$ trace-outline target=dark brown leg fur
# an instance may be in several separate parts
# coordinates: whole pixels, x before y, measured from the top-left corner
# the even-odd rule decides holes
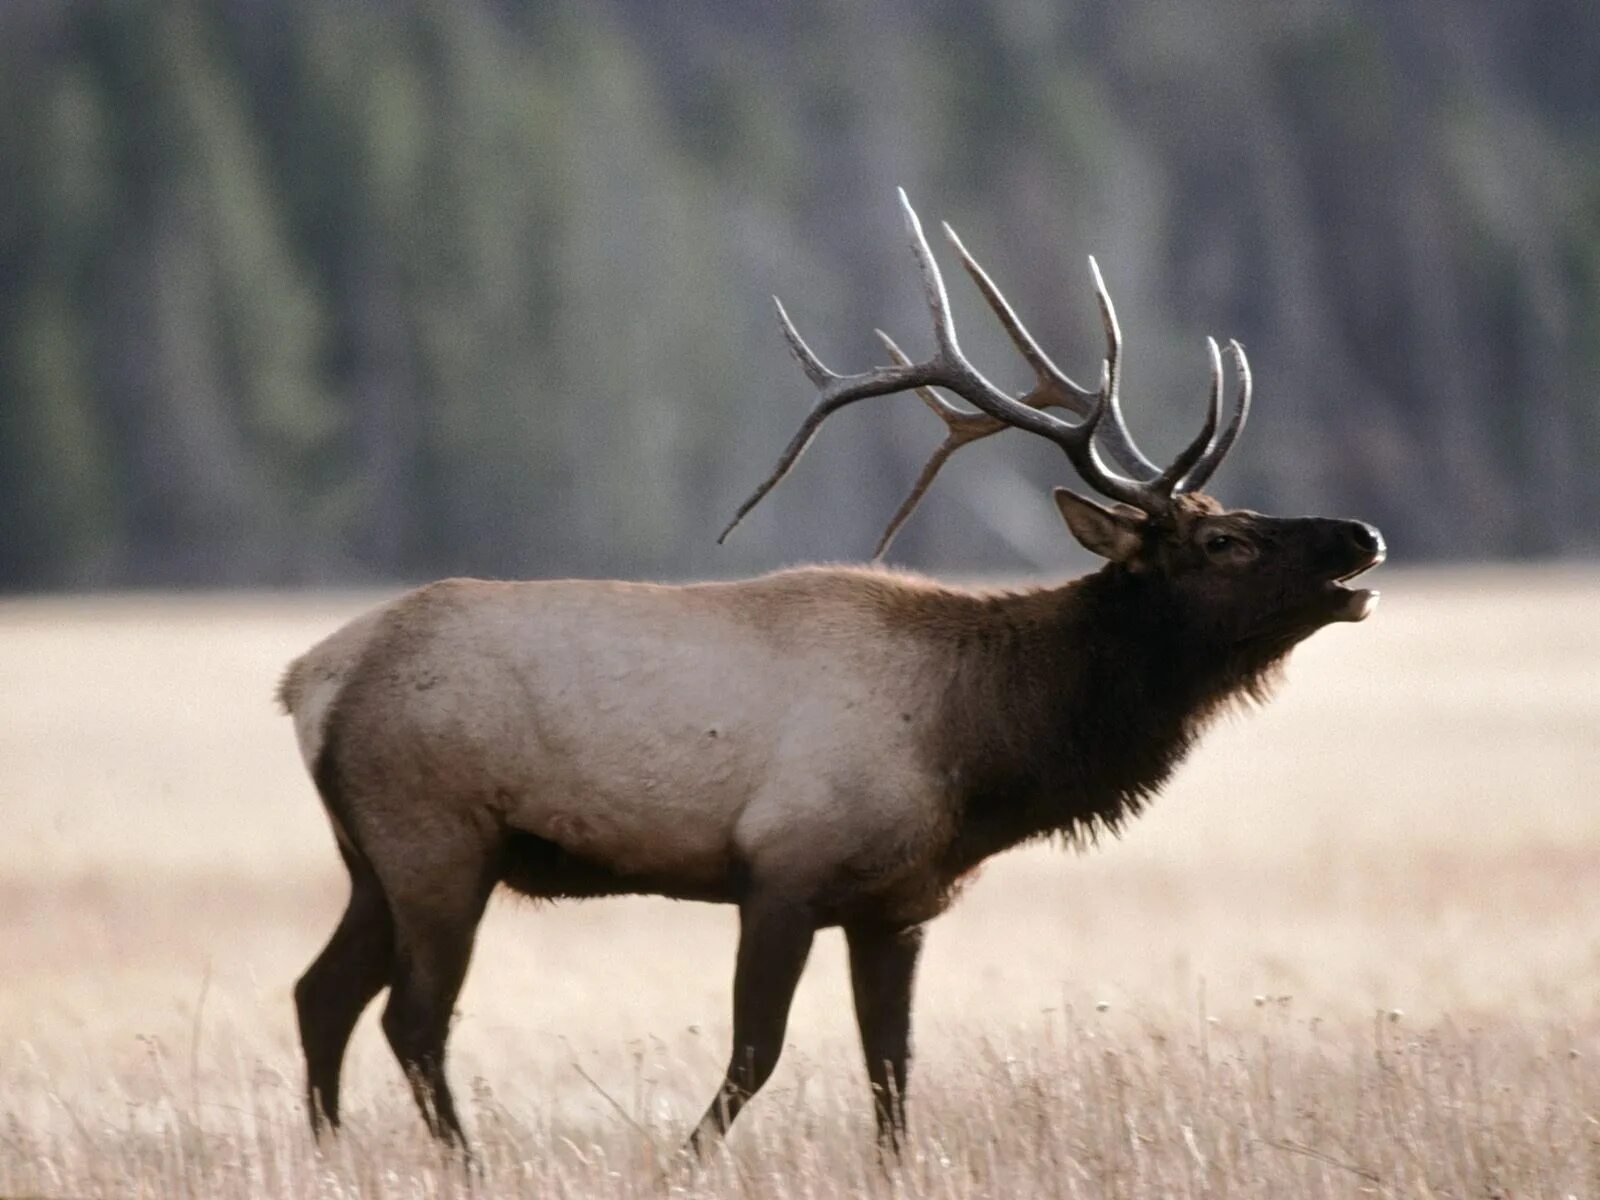
[[[741,931],[735,971],[733,1014],[733,1047],[725,1078],[718,1094],[691,1137],[689,1147],[698,1153],[723,1135],[745,1105],[770,1077],[781,1051],[790,1005],[814,937],[814,918],[806,907],[756,892],[740,904]]]
[[[905,1104],[910,1055],[910,1017],[915,970],[923,940],[922,927],[896,928],[866,924],[845,926],[856,1014],[873,1097],[880,1144],[898,1154],[906,1129]]]
[[[421,895],[398,895],[393,887],[388,895],[395,925],[395,957],[389,997],[381,1024],[396,1057],[410,1082],[418,1107],[433,1136],[464,1149],[466,1141],[447,1081],[445,1070],[446,1048],[455,1003],[466,975],[477,927],[495,880],[491,854],[485,852],[477,870],[461,864]]]
[[[339,1127],[339,1092],[342,1061],[353,1027],[368,1004],[389,981],[393,962],[392,926],[388,907],[372,869],[353,852],[341,846],[351,877],[351,895],[344,915],[327,945],[296,984],[295,996],[301,1039],[307,1067],[307,1101],[312,1132],[320,1136],[324,1121],[333,1130]]]

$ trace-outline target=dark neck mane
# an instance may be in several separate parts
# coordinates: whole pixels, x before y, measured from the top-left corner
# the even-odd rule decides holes
[[[1265,699],[1283,651],[1242,655],[1183,627],[1162,585],[1113,565],[1061,587],[985,598],[989,617],[957,649],[957,664],[944,705],[941,752],[956,786],[961,832],[951,850],[951,870],[958,874],[989,855],[1034,838],[1057,834],[1070,842],[1092,841],[1103,831],[1114,833],[1141,810],[1192,748],[1208,721],[1231,702]]]

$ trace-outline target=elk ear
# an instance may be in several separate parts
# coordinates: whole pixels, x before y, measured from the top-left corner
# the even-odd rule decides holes
[[[1127,562],[1137,554],[1143,543],[1143,528],[1149,518],[1143,513],[1124,504],[1109,508],[1064,488],[1055,488],[1052,494],[1058,508],[1075,538],[1089,551],[1114,562]]]

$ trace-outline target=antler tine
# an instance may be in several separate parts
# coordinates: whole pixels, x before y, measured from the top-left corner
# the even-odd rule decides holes
[[[775,294],[772,298],[778,315],[782,333],[793,355],[810,381],[820,389],[840,377],[826,367],[810,348],[795,328],[780,299]]]
[[[874,550],[873,561],[881,560],[887,552],[901,528],[915,509],[946,461],[970,439],[960,439],[952,433],[933,453],[924,465],[914,485],[903,500],[883,532]]]
[[[1039,346],[990,276],[965,246],[954,229],[947,221],[941,227],[967,272],[1015,346],[1034,371],[1037,380],[1033,390],[1020,399],[1035,408],[1061,407],[1086,418],[1098,402],[1098,394],[1080,386],[1063,373]],[[1108,358],[1112,365],[1111,422],[1104,426],[1103,436],[1113,455],[1123,468],[1138,474],[1156,475],[1160,469],[1137,448],[1123,423],[1116,400],[1117,364],[1120,352],[1120,334],[1096,266],[1095,274],[1108,340]]]
[[[1095,255],[1088,255],[1088,263],[1094,284],[1097,303],[1101,314],[1103,328],[1107,342],[1107,359],[1111,365],[1111,381],[1114,386],[1120,386],[1120,360],[1121,338],[1120,325]]]
[[[940,358],[963,363],[950,311],[948,296],[939,268],[925,237],[919,217],[911,205],[904,188],[898,188],[897,193],[912,244],[912,249],[923,281],[925,294],[933,319],[935,338]]]
[[[1106,360],[1109,364],[1108,423],[1103,436],[1124,468],[1135,473],[1159,474],[1160,468],[1139,450],[1126,426],[1120,403],[1121,357],[1122,340],[1119,322],[1108,290],[1095,257],[1091,254],[1088,259],[1107,345]]]
[[[918,387],[915,394],[947,425],[948,435],[926,462],[915,483],[896,511],[881,537],[873,555],[874,560],[881,559],[906,521],[919,503],[945,462],[964,445],[1002,431],[1007,427],[1003,421],[981,412],[968,413],[951,404],[930,387]],[[911,365],[911,361],[889,335],[880,329],[874,331],[896,363],[903,366]]]
[[[787,475],[815,435],[823,422],[840,404],[831,403],[825,390],[808,414],[780,457],[773,471],[740,506],[733,517],[716,539],[721,545],[748,513]],[[808,378],[821,390],[840,377],[825,366],[805,342],[792,323],[780,299],[773,295],[782,333],[793,355]]]
[[[956,251],[964,267],[1019,352],[1034,370],[1040,385],[1050,384],[1062,393],[1059,398],[1061,405],[1081,416],[1086,415],[1093,406],[1094,393],[1079,386],[1062,373],[1038,345],[986,271],[969,252],[952,226],[944,221],[942,228],[947,240]]]
[[[1210,363],[1210,380],[1206,418],[1200,432],[1177,457],[1150,485],[1152,489],[1170,496],[1176,493],[1179,484],[1195,465],[1201,461],[1211,444],[1220,420],[1221,410],[1222,364],[1217,344],[1213,338],[1207,337],[1206,341]]]
[[[717,540],[720,545],[743,519],[791,470],[829,415],[855,401],[924,384],[929,371],[926,366],[914,364],[903,368],[883,368],[858,375],[842,376],[830,370],[809,347],[794,326],[780,300],[773,296],[782,333],[805,374],[819,390],[819,397],[784,451],[773,471],[740,506]]]
[[[1239,381],[1233,416],[1220,435],[1200,459],[1179,482],[1176,490],[1180,492],[1196,491],[1205,486],[1231,448],[1248,417],[1252,391],[1252,378],[1248,360],[1240,343],[1236,340],[1230,340],[1228,347]]]

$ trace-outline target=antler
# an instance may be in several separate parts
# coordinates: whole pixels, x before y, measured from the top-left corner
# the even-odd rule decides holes
[[[1251,401],[1252,379],[1249,364],[1242,346],[1237,340],[1230,339],[1227,347],[1240,383],[1233,415],[1224,431],[1206,450],[1200,459],[1177,484],[1175,491],[1179,493],[1196,491],[1205,486],[1234,443],[1248,416]],[[1208,343],[1214,362],[1216,354],[1215,342],[1208,338]]]
[[[912,363],[884,333],[877,331],[897,365],[844,376],[828,369],[798,334],[779,300],[774,297],[785,339],[820,395],[770,475],[741,506],[719,538],[720,543],[791,469],[827,417],[839,409],[864,398],[914,389],[950,430],[925,467],[879,543],[880,556],[921,498],[944,463],[963,446],[1011,426],[1042,436],[1061,447],[1086,483],[1107,496],[1153,514],[1164,512],[1177,492],[1201,486],[1225,456],[1247,415],[1250,388],[1247,362],[1237,341],[1228,346],[1239,370],[1241,387],[1234,418],[1218,440],[1222,367],[1215,341],[1207,340],[1212,369],[1206,421],[1200,433],[1166,469],[1160,470],[1137,449],[1122,419],[1119,402],[1120,330],[1096,263],[1090,260],[1107,340],[1099,387],[1092,394],[1069,380],[1040,349],[993,282],[946,223],[943,228],[965,268],[1037,378],[1033,389],[1015,398],[990,382],[961,354],[944,284],[917,217],[902,188],[899,197],[933,321],[936,349],[931,359]],[[1102,429],[1112,452],[1128,471],[1154,473],[1154,478],[1142,481],[1117,474],[1101,458],[1094,439]],[[932,390],[936,386],[951,391],[980,410],[973,414],[953,406]],[[1043,410],[1050,407],[1070,409],[1084,419],[1072,425]]]

